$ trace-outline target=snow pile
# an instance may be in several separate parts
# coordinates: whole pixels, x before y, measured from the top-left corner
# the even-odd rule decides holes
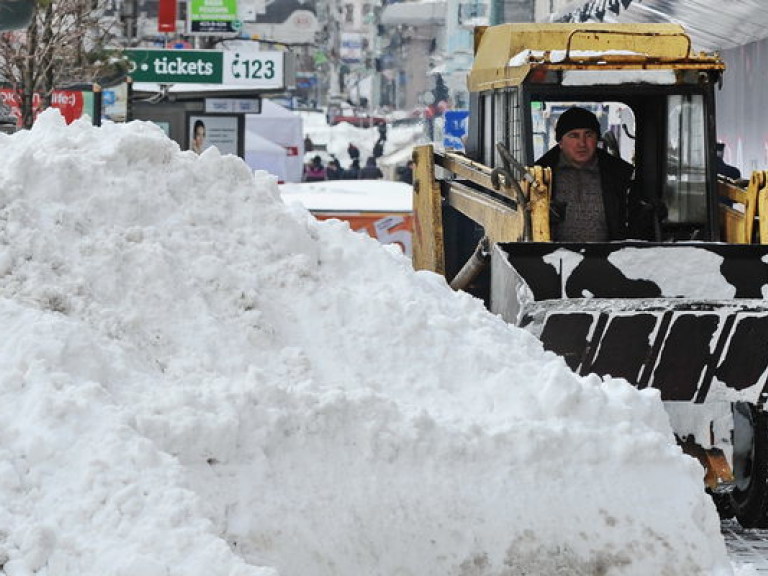
[[[517,53],[511,57],[508,63],[510,67],[522,66],[532,62],[543,62],[558,63],[566,61],[566,59],[575,60],[605,61],[614,57],[630,57],[648,58],[647,54],[637,52],[628,50],[608,50],[602,51],[580,50],[536,50],[526,49]]]
[[[373,154],[373,149],[381,134],[377,127],[360,128],[345,122],[332,126],[327,124],[325,115],[317,112],[301,112],[304,132],[309,135],[314,145],[320,145],[323,149],[306,152],[304,161],[309,162],[317,154],[325,164],[334,157],[340,162],[343,168],[349,168],[351,160],[347,152],[348,145],[352,143],[360,149],[360,165],[364,166],[367,158]],[[383,147],[384,156],[377,159],[377,164],[385,173],[387,179],[396,180],[396,174],[388,167],[403,166],[410,157],[414,145],[426,143],[425,129],[422,124],[399,125],[388,124],[387,137]],[[389,170],[392,174],[386,175]]]
[[[284,576],[602,574],[731,574],[715,509],[702,490],[702,468],[676,447],[660,402],[653,392],[637,392],[622,382],[577,377],[532,337],[486,312],[479,301],[451,291],[437,275],[413,272],[408,259],[335,221],[318,223],[300,208],[280,202],[275,179],[211,148],[200,156],[182,151],[155,126],[139,122],[95,128],[81,120],[67,127],[56,112],[46,112],[31,131],[0,137],[0,290],[0,317],[5,330],[0,352],[0,495],[0,554],[6,575],[280,575]]]

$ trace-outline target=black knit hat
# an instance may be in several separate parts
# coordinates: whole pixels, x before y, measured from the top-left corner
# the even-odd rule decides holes
[[[556,141],[560,141],[565,134],[570,131],[576,129],[589,129],[594,131],[600,137],[600,125],[596,116],[591,112],[583,108],[577,107],[571,107],[560,115],[556,125]]]

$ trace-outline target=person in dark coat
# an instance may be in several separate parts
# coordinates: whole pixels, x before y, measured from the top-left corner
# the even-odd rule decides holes
[[[349,156],[352,161],[357,160],[358,160],[359,163],[360,154],[360,150],[351,142],[350,142],[347,149],[347,152]]]
[[[304,180],[307,182],[321,181],[326,180],[326,169],[322,162],[321,156],[313,156],[311,163],[305,166]]]
[[[378,123],[377,127],[379,134],[379,140],[383,141],[384,143],[387,139],[387,127],[386,123]]]
[[[357,159],[352,160],[351,164],[349,168],[343,172],[343,179],[349,180],[353,180],[358,179],[360,171],[359,159],[355,158]]]
[[[332,158],[328,163],[326,170],[326,180],[338,180],[343,178],[343,171],[337,158]]]
[[[366,165],[360,170],[359,175],[359,179],[375,180],[383,178],[383,174],[381,170],[377,166],[375,157],[371,156],[366,160]]]
[[[414,183],[413,182],[413,168],[414,164],[413,160],[408,160],[405,166],[400,168],[398,171],[398,177],[399,181],[410,184]]]
[[[631,164],[598,148],[597,144],[600,137],[600,125],[596,116],[584,108],[572,107],[561,114],[556,125],[556,139],[558,143],[534,163],[553,170],[554,189],[552,193],[550,220],[552,228],[553,241],[598,242],[626,239],[629,233],[629,190],[632,180],[634,168]]]
[[[380,140],[377,140],[373,148],[372,153],[373,157],[376,158],[380,158],[383,154],[384,145],[384,141],[382,139],[378,139]]]
[[[716,162],[716,168],[717,174],[724,176],[732,180],[739,180],[741,177],[741,173],[739,169],[731,165],[727,164],[724,160],[724,154],[725,144],[719,141],[716,145],[716,151],[717,155]]]

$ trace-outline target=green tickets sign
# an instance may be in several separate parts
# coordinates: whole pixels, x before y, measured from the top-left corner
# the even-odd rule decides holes
[[[184,83],[219,84],[247,86],[254,89],[281,89],[285,87],[284,68],[284,52],[276,51],[242,52],[238,51],[192,50],[131,49],[124,52],[133,63],[132,70],[130,74],[134,82],[144,82],[165,84]]]
[[[135,63],[130,75],[135,82],[174,83],[209,83],[218,84],[222,83],[223,55],[222,51],[164,50],[126,50],[125,54]]]

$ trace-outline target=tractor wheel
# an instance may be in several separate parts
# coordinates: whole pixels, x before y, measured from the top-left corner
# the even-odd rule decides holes
[[[730,496],[730,508],[743,528],[768,528],[768,415],[754,405],[739,402],[733,406],[734,428],[734,447],[733,468],[735,479],[735,486]]]
[[[716,509],[721,520],[726,520],[734,518],[735,513],[733,507],[732,500],[732,496],[730,492],[726,492],[720,493],[707,490],[707,492],[711,497],[716,507]]]

